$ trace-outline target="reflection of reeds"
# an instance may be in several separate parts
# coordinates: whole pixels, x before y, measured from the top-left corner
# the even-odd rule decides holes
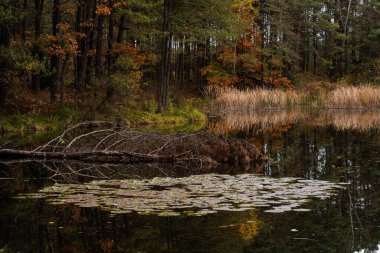
[[[245,113],[228,113],[222,116],[218,119],[210,122],[210,130],[217,134],[226,134],[235,132],[252,130],[268,132],[286,130],[289,125],[297,122],[312,126],[326,126],[330,125],[339,130],[356,130],[364,132],[374,129],[380,129],[380,112],[375,110],[374,111],[364,110],[323,110],[311,113],[310,111],[302,110],[292,110],[288,111],[284,110],[269,110],[267,111],[253,111]]]
[[[321,125],[330,125],[334,126],[337,130],[356,130],[364,132],[374,129],[380,129],[380,111],[376,110],[370,110],[372,111],[364,110],[327,110],[326,113],[322,113],[318,118],[320,119]],[[317,122],[313,121],[314,125],[317,125]]]
[[[273,110],[267,110],[265,111],[253,111],[249,113],[234,113],[226,114],[214,120],[211,120],[209,124],[209,128],[213,133],[220,134],[224,134],[236,132],[249,130],[266,131],[275,131],[278,129],[282,128],[288,124],[296,122],[298,118],[302,118],[303,114],[299,111]]]

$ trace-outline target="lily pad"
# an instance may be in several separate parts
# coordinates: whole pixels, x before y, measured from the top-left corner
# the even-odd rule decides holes
[[[311,211],[300,206],[313,199],[325,199],[335,194],[337,190],[342,188],[341,184],[334,184],[326,181],[310,180],[305,180],[297,178],[270,178],[247,174],[234,176],[210,174],[208,175],[198,175],[182,178],[159,178],[139,180],[107,180],[95,181],[84,184],[58,184],[45,188],[39,192],[17,197],[38,198],[45,198],[52,204],[72,204],[82,207],[95,207],[108,210],[113,214],[124,214],[133,212],[143,214],[165,216],[192,215],[205,215],[221,211],[244,211],[256,208],[266,208],[266,212],[273,213],[279,213],[289,211]]]

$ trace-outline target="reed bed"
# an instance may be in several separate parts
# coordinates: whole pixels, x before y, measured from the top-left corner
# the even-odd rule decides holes
[[[376,87],[367,85],[363,86],[359,86],[355,87],[352,86],[348,87],[341,87],[331,91],[328,95],[327,105],[332,108],[380,108],[380,87]]]
[[[262,89],[247,90],[245,91],[234,89],[220,89],[212,92],[215,99],[215,104],[218,110],[222,112],[229,111],[252,111],[266,109],[281,109],[299,107],[334,109],[338,108],[353,109],[357,108],[366,109],[380,109],[380,87],[366,85],[354,87],[352,86],[344,87],[340,87],[331,91],[325,91],[316,93],[311,91],[282,90],[276,89],[272,90]]]
[[[260,89],[243,91],[234,89],[230,89],[220,93],[220,94],[216,99],[217,104],[221,105],[225,108],[229,110],[255,110],[263,108],[270,109],[286,108],[293,105],[299,104],[305,99],[305,95],[292,90],[272,90]]]

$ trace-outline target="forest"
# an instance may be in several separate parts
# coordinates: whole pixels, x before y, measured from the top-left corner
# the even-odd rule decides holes
[[[303,90],[323,88],[332,89],[343,85],[380,84],[380,2],[371,0],[205,0],[0,0],[0,98],[1,110],[7,113],[19,113],[36,114],[64,106],[79,108],[113,106],[121,103],[124,107],[139,108],[154,107],[155,112],[163,112],[187,102],[186,98],[203,96],[216,88]]]
[[[380,0],[0,0],[0,253],[87,252],[105,253],[126,252],[168,253],[181,252],[233,253],[250,252],[314,252],[349,253],[380,252]]]

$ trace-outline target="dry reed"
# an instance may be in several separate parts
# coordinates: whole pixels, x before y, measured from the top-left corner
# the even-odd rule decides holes
[[[362,86],[354,87],[351,86],[347,87],[340,87],[334,90],[329,93],[327,101],[329,107],[332,108],[380,108],[380,88],[367,85]]]
[[[220,93],[220,94],[216,99],[216,103],[229,110],[255,110],[264,108],[269,109],[273,109],[284,108],[296,105],[300,103],[304,100],[305,96],[303,93],[299,93],[295,91],[291,90],[283,91],[285,90],[274,90],[258,89],[254,90],[242,91],[234,89],[230,89]]]
[[[252,111],[264,109],[280,109],[298,107],[325,108],[325,109],[346,108],[346,109],[353,108],[369,109],[380,108],[380,87],[366,85],[354,87],[353,86],[345,87],[341,87],[331,91],[327,91],[314,94],[313,92],[275,89],[274,90],[258,89],[242,91],[235,89],[226,89],[212,90],[212,96],[215,97],[215,104],[220,112],[237,111]]]

